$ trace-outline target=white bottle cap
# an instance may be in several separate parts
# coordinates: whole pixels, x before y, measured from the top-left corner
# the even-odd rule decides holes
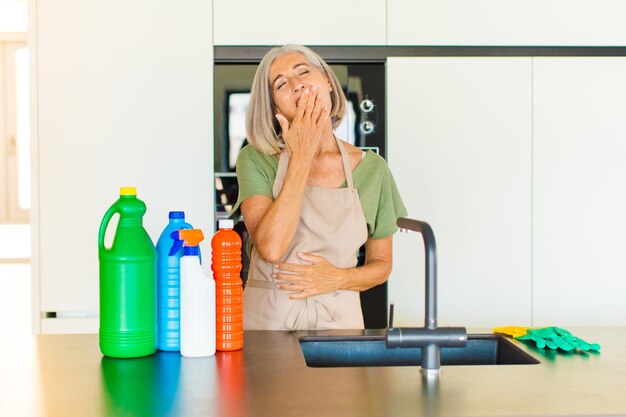
[[[219,229],[232,229],[234,226],[234,221],[230,219],[222,219],[218,221]]]

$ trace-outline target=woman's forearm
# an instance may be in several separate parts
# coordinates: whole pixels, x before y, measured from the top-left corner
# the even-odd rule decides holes
[[[282,187],[278,195],[257,223],[252,234],[253,241],[257,250],[262,257],[269,262],[276,262],[281,259],[292,240],[298,224],[302,200],[310,168],[310,161],[302,161],[297,158],[291,158]]]
[[[298,225],[300,215],[302,200],[312,161],[317,151],[321,138],[325,137],[328,141],[334,139],[331,120],[329,116],[330,107],[325,107],[317,89],[314,85],[312,89],[304,88],[299,100],[296,104],[297,108],[296,114],[290,120],[278,110],[276,116],[281,128],[283,140],[290,159],[281,190],[276,198],[269,206],[263,207],[264,212],[256,222],[251,233],[253,240],[258,252],[266,261],[274,263],[280,260],[291,243]]]
[[[363,291],[383,283],[387,281],[392,270],[393,256],[393,236],[389,236],[381,239],[368,239],[365,244],[365,252],[366,258],[363,266],[351,268],[344,270],[345,278],[346,281],[344,285],[345,289],[359,291]]]
[[[391,262],[386,260],[379,259],[377,260],[373,260],[359,267],[348,268],[343,270],[345,283],[343,289],[358,291],[364,291],[381,284],[387,281],[391,272],[392,268]]]

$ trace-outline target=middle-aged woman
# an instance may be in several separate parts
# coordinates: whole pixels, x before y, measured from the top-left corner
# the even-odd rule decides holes
[[[392,236],[397,230],[396,219],[407,214],[386,162],[374,152],[367,152],[336,138],[333,132],[344,116],[346,100],[338,80],[326,62],[310,49],[296,44],[272,48],[262,60],[254,78],[247,118],[248,145],[242,149],[237,161],[239,195],[234,211],[242,214],[252,242],[250,267],[244,295],[244,329],[249,330],[305,330],[343,328],[360,329],[364,326],[358,293],[387,281],[392,268]],[[357,253],[364,243],[367,257],[363,266],[357,267]]]

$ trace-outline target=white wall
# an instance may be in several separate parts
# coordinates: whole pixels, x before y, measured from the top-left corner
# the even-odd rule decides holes
[[[155,240],[170,209],[185,209],[192,224],[207,230],[213,229],[212,82],[212,45],[251,45],[299,42],[314,45],[477,45],[626,46],[625,6],[620,0],[580,1],[445,0],[436,2],[407,0],[323,2],[314,9],[298,13],[299,5],[281,0],[266,2],[194,1],[184,4],[147,2],[81,2],[77,0],[29,1],[33,79],[34,194],[33,199],[33,274],[36,328],[51,331],[96,331],[95,318],[39,321],[41,311],[97,312],[97,229],[103,213],[116,198],[119,185],[136,185],[149,210],[144,223]],[[442,254],[440,274],[455,280],[443,285],[440,314],[444,322],[465,323],[467,310],[482,323],[516,324],[528,317],[551,322],[624,324],[616,305],[623,290],[619,245],[623,224],[618,220],[625,201],[617,190],[607,196],[585,178],[588,172],[611,178],[615,190],[625,187],[608,174],[623,174],[621,109],[622,84],[613,92],[601,80],[588,85],[587,78],[608,67],[607,61],[597,61],[591,73],[581,67],[573,77],[586,88],[563,88],[559,66],[537,64],[546,71],[534,83],[547,86],[542,94],[534,90],[537,109],[547,109],[533,124],[532,136],[547,137],[543,155],[527,166],[528,148],[518,141],[500,142],[488,115],[464,101],[421,103],[422,110],[434,117],[417,126],[411,99],[429,89],[434,99],[438,90],[455,93],[444,81],[434,85],[415,84],[415,73],[390,78],[389,158],[420,158],[424,149],[439,155],[460,147],[481,163],[475,171],[470,158],[443,167],[427,159],[421,167],[429,173],[435,170],[448,194],[466,200],[465,207],[452,197],[447,211],[456,221],[442,220],[436,206],[408,196],[409,210],[433,219]],[[510,121],[526,130],[527,111],[511,104],[509,93],[525,101],[528,81],[508,59],[501,72],[463,81],[464,69],[446,74],[456,76],[457,93],[480,94],[480,82],[506,103],[503,108],[483,97],[485,109],[513,111]],[[559,177],[537,182],[536,191],[548,195],[544,202],[531,206],[537,214],[533,228],[520,208],[529,206],[526,184],[531,178],[526,169],[551,173],[567,167],[594,199],[588,201],[574,189],[549,196]],[[419,323],[419,260],[405,267],[413,276],[392,276],[398,312],[411,305],[407,321]],[[584,142],[572,123],[596,114],[594,103],[619,103],[606,124],[599,114],[596,119],[609,133],[599,142]],[[563,238],[582,220],[593,218],[602,226],[574,237],[612,242],[606,258],[587,242],[561,251]],[[404,193],[439,193],[430,182],[398,168],[395,174]],[[487,264],[483,245],[492,233],[518,244],[520,250],[509,256],[502,247],[486,247],[500,256],[495,264]],[[411,144],[417,129],[444,127],[457,142]],[[473,137],[478,147],[506,157],[500,163],[486,154],[470,154],[475,150],[458,135],[462,128],[487,129],[489,135]],[[413,260],[420,240],[412,236],[397,236],[396,259]],[[515,186],[514,199],[495,200],[496,206],[479,197],[493,187],[505,193],[511,180]],[[556,307],[569,302],[552,296],[576,290],[577,314]],[[555,111],[559,97],[589,100],[585,105]],[[470,249],[465,253],[445,246],[462,231]],[[474,286],[464,280],[466,271],[475,275],[484,267],[489,272]],[[574,213],[561,225],[554,223],[551,213],[566,209]],[[472,225],[460,216],[468,212],[483,223]],[[185,161],[178,160],[170,141],[184,150]],[[438,70],[421,63],[416,74]],[[464,195],[469,183],[483,193]],[[184,183],[178,179],[186,167],[192,173]],[[593,162],[577,172],[577,159]],[[528,244],[530,235],[546,238],[539,243]],[[544,277],[541,285],[520,276]],[[573,134],[579,145],[560,142]],[[513,281],[498,281],[499,270]],[[415,148],[415,155],[405,152],[405,143]],[[535,264],[525,263],[531,249]],[[593,266],[608,258],[598,273]],[[504,218],[497,218],[498,208],[506,209]],[[469,236],[479,236],[478,246]],[[404,127],[403,114],[411,121]]]
[[[154,241],[167,223],[168,210],[185,210],[189,221],[210,236],[213,232],[212,67],[212,14],[210,2],[194,1],[186,4],[133,1],[84,2],[75,0],[35,1],[32,6],[35,96],[33,100],[35,157],[37,169],[35,180],[33,222],[36,246],[33,255],[36,322],[41,312],[57,312],[76,317],[71,319],[41,320],[41,331],[97,331],[98,282],[97,235],[101,219],[108,207],[117,199],[120,186],[137,185],[138,197],[148,204],[144,224]]]

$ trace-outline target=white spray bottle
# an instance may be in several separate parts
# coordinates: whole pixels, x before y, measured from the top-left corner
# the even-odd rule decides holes
[[[183,255],[180,260],[180,350],[182,355],[186,357],[204,357],[214,355],[216,350],[215,283],[211,276],[205,275],[201,266],[199,254],[199,244],[204,238],[201,229],[185,229],[173,232],[171,236],[175,241],[172,251],[178,251],[180,245],[184,243]]]

